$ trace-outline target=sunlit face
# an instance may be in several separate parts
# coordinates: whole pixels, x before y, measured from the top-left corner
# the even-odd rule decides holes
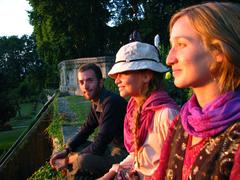
[[[137,71],[130,71],[126,72],[120,73],[116,75],[115,84],[118,86],[120,94],[123,97],[136,97],[141,96],[141,92],[143,91],[144,85],[144,79],[143,74]]]
[[[212,81],[212,78],[210,73],[209,66],[214,60],[210,53],[206,49],[204,46],[200,36],[195,30],[190,23],[187,17],[183,16],[178,19],[173,26],[170,36],[171,48],[167,57],[166,63],[171,66],[174,78],[174,84],[178,87],[183,88],[190,87],[194,88],[201,87],[206,85]]]
[[[98,80],[93,70],[87,70],[83,72],[78,72],[78,76],[79,86],[82,93],[85,98],[85,99],[90,100],[96,101],[97,100],[101,89],[103,85],[103,84],[102,80]]]

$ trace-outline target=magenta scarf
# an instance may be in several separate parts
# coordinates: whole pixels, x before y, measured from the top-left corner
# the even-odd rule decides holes
[[[143,104],[142,109],[140,116],[139,129],[138,133],[139,141],[139,145],[141,146],[144,142],[148,133],[151,129],[151,125],[155,111],[159,110],[160,109],[168,107],[174,109],[179,109],[176,103],[169,96],[166,92],[162,91],[154,91]],[[128,101],[127,111],[124,122],[124,143],[126,148],[128,152],[133,152],[134,150],[132,130],[131,130],[133,126],[133,113],[136,107],[136,103],[134,99],[130,97],[129,103]]]
[[[216,135],[217,134],[224,130],[230,125],[236,121],[240,119],[240,90],[236,92],[228,92],[220,96],[212,102],[208,104],[203,108],[199,107],[195,94],[190,99],[182,108],[180,113],[181,119],[182,124],[184,128],[190,135],[204,138]]]

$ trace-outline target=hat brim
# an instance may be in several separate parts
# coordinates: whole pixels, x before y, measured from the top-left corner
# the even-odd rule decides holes
[[[138,62],[140,61],[136,61],[134,62],[123,62],[115,63],[111,69],[108,74],[111,78],[115,79],[115,76],[116,74],[124,72],[129,71],[143,70],[146,69],[161,73],[165,73],[165,72],[169,71],[169,68],[168,68],[161,63],[159,63],[152,61],[144,61]]]

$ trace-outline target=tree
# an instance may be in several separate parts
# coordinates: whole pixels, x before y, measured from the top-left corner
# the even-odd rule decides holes
[[[57,65],[63,60],[85,57],[115,55],[120,46],[127,43],[129,34],[135,30],[140,31],[143,41],[153,44],[153,39],[156,34],[160,35],[162,45],[166,50],[169,46],[168,25],[171,15],[179,9],[183,7],[202,2],[201,0],[192,0],[188,1],[180,0],[130,0],[70,0],[66,1],[58,0],[41,1],[37,0],[28,0],[33,9],[29,12],[30,22],[34,27],[34,36],[36,37],[37,49],[40,56],[47,64],[48,69],[46,73],[47,81],[52,83],[58,85],[59,77]]]
[[[7,76],[7,78],[10,85],[11,83],[11,88],[15,88],[19,86],[19,84],[26,76],[34,71],[38,70],[39,68],[42,64],[42,62],[38,57],[37,53],[35,49],[35,42],[33,38],[25,35],[20,38],[16,36],[4,37],[0,37],[0,72],[4,72]]]
[[[30,93],[31,94],[36,91],[40,91],[43,87],[45,78],[43,69],[44,63],[39,59],[35,49],[35,42],[33,37],[23,36],[20,39],[16,36],[9,37],[0,37],[0,70],[1,80],[0,84],[1,86],[0,97],[2,106],[0,106],[1,117],[0,118],[0,124],[5,124],[10,118],[15,116],[16,112],[20,110],[19,104],[22,99],[27,97],[25,95]],[[25,90],[24,92],[20,93],[23,88],[22,83],[29,86],[28,91]],[[31,83],[33,81],[36,83]]]
[[[0,119],[0,130],[5,130],[8,122],[10,118],[14,117],[16,114],[16,105],[14,103],[14,99],[9,95],[10,94],[5,92],[8,92],[10,90],[8,82],[6,81],[7,79],[6,75],[4,73],[0,72],[0,104],[1,102],[0,111],[1,116]]]
[[[123,24],[128,21],[139,21],[143,19],[144,19],[144,10],[143,10],[141,5],[141,1],[137,0],[110,0],[108,7],[109,10],[111,14],[111,21],[110,21],[112,26],[118,26]]]
[[[69,59],[83,57],[104,55],[105,33],[107,26],[106,24],[109,19],[109,13],[105,6],[108,1],[104,0],[75,0],[63,1],[55,0],[47,1],[29,0],[29,2],[34,9],[30,12],[30,21],[34,28],[34,34],[36,35],[37,47],[41,57],[51,65],[56,64],[65,59]]]

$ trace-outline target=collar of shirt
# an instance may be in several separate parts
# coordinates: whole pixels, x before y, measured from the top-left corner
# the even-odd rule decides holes
[[[101,101],[100,103],[100,98],[97,102],[93,102],[93,104],[97,112],[103,112],[103,107]]]

